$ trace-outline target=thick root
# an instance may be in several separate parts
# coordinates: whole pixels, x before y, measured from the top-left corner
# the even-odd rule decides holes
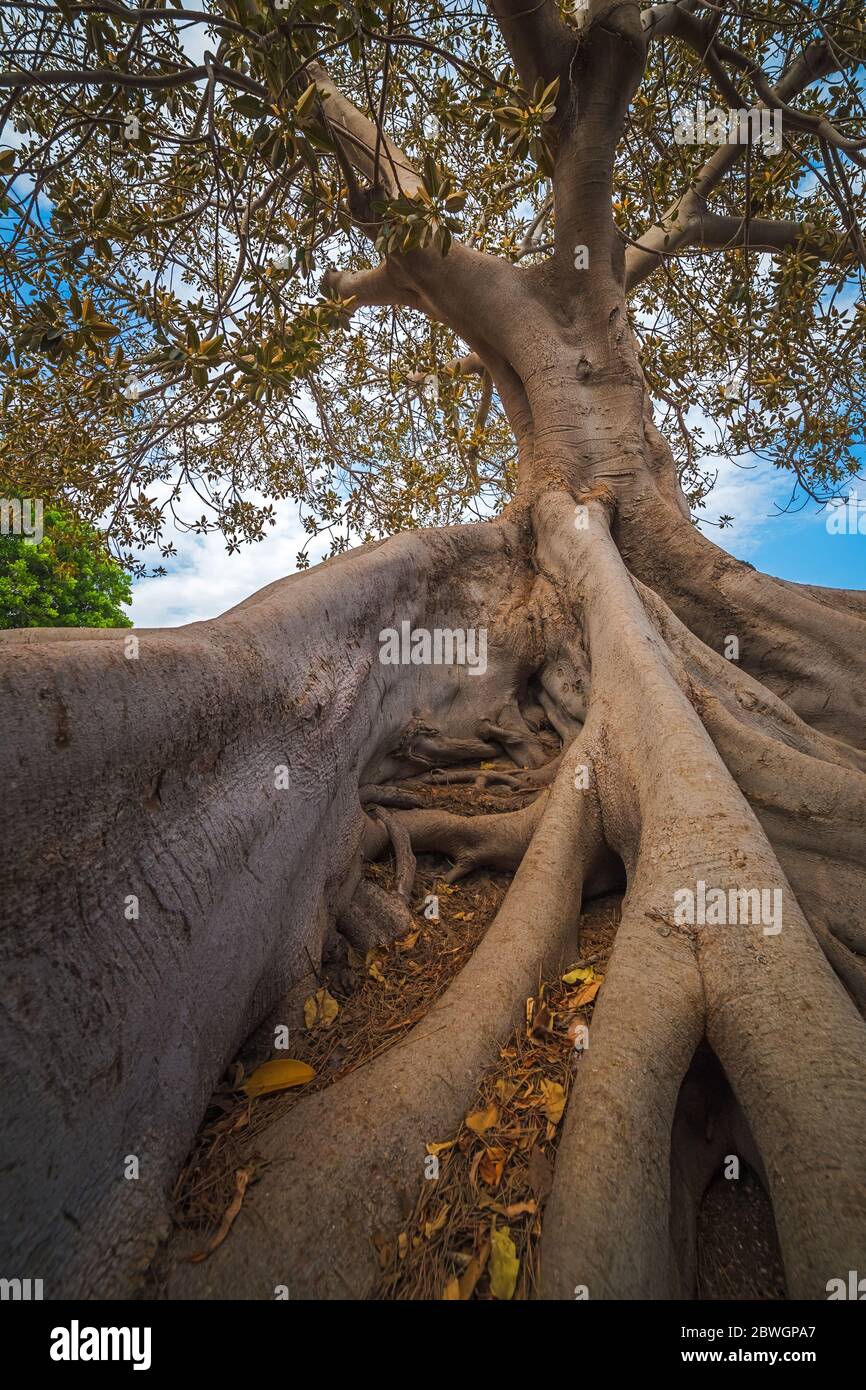
[[[564,951],[573,949],[583,880],[601,847],[600,827],[593,797],[575,798],[567,759],[503,905],[470,962],[406,1040],[335,1086],[303,1101],[259,1137],[259,1149],[271,1165],[250,1193],[228,1239],[203,1265],[177,1264],[169,1286],[172,1297],[271,1297],[276,1283],[288,1284],[292,1297],[363,1298],[379,1274],[372,1235],[396,1230],[423,1175],[426,1143],[454,1131],[474,1096],[477,1076],[514,1025],[541,972],[555,969]],[[408,812],[405,819],[426,813]]]
[[[405,935],[415,927],[414,919],[403,898],[386,892],[378,884],[362,878],[349,906],[338,921],[338,930],[362,956],[376,947],[389,945],[396,939]]]
[[[539,554],[549,576],[559,576],[565,602],[582,615],[589,649],[604,728],[618,731],[596,773],[607,838],[626,864],[630,888],[609,975],[593,1025],[589,1064],[591,1075],[604,1077],[613,1054],[621,1077],[629,1061],[650,1079],[651,1096],[637,1098],[626,1127],[605,1110],[595,1123],[592,1166],[587,1161],[584,1133],[568,1139],[565,1152],[583,1158],[557,1165],[557,1184],[567,1186],[555,1209],[551,1279],[559,1293],[589,1271],[601,1290],[621,1296],[668,1296],[675,1285],[670,1251],[666,1261],[653,1243],[663,1240],[669,1217],[660,1178],[652,1177],[645,1212],[628,1205],[630,1155],[624,1152],[648,1107],[650,1121],[662,1112],[661,1156],[652,1148],[641,1155],[666,1173],[672,1102],[691,1054],[685,1041],[705,1032],[744,1110],[766,1171],[790,1290],[795,1297],[825,1297],[826,1281],[851,1266],[866,1243],[866,1196],[862,1155],[866,1146],[866,1029],[818,946],[771,846],[716,751],[683,688],[681,668],[653,626],[607,534],[605,510],[596,502],[589,531],[582,540],[566,522],[571,508],[548,497],[539,505]],[[773,901],[773,918],[677,918],[673,908],[684,890],[695,896],[703,883],[729,902]],[[582,1212],[598,1208],[599,1171],[624,1171],[626,1218],[613,1245],[599,1223],[583,1224]],[[658,981],[656,935],[666,942],[670,972],[685,971],[659,1022],[628,980]],[[664,1062],[653,1072],[643,1033],[660,1045]],[[585,1129],[586,1115],[569,1106],[566,1127]],[[807,1029],[809,1065],[791,1043]],[[624,1021],[637,1014],[642,1032],[623,1036]],[[649,747],[639,731],[649,723],[655,734]],[[679,1021],[683,1037],[666,1032]]]

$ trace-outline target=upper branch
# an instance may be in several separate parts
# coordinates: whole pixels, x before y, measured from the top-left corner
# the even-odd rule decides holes
[[[661,263],[663,257],[691,243],[706,213],[706,200],[725,176],[743,157],[748,146],[736,140],[720,146],[699,170],[687,192],[668,207],[659,222],[644,233],[637,244],[629,247],[626,256],[626,288],[629,292],[650,275]],[[810,84],[838,69],[839,55],[832,45],[824,41],[812,42],[792,61],[774,90],[780,100],[786,102]]]
[[[523,84],[530,92],[538,81],[549,82],[567,71],[577,45],[577,35],[562,21],[555,0],[487,0],[489,10],[496,20]]]

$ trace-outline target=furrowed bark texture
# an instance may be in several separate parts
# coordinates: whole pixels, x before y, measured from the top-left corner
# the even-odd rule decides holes
[[[451,628],[468,606],[495,632],[494,613],[520,579],[507,528],[481,527],[397,538],[271,586],[218,620],[177,630],[139,631],[137,657],[128,657],[124,633],[5,634],[0,644],[6,795],[3,799],[3,1014],[4,1100],[2,1248],[11,1266],[35,1271],[53,1296],[118,1293],[152,1253],[166,1194],[219,1074],[252,1026],[320,960],[364,826],[356,789],[414,716],[435,720],[441,702],[456,733],[469,733],[482,715],[507,703],[520,657],[506,646],[487,675],[471,677],[466,667],[408,668],[379,663],[379,630],[403,622]],[[125,1156],[139,1158],[140,1180],[124,1181]]]

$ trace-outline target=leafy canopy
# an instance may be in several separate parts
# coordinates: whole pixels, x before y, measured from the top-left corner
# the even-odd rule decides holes
[[[195,0],[195,8],[160,1],[140,8],[120,0],[23,0],[0,13],[3,115],[0,296],[3,386],[2,473],[24,495],[64,499],[82,519],[106,519],[112,542],[134,569],[133,551],[156,541],[171,555],[168,527],[223,530],[229,549],[261,537],[281,497],[299,502],[309,535],[329,531],[333,550],[400,528],[490,514],[510,495],[516,478],[514,444],[496,394],[455,365],[464,349],[449,329],[409,308],[355,306],[320,287],[329,265],[357,271],[415,245],[433,245],[445,256],[452,238],[524,265],[549,255],[553,224],[550,141],[556,87],[522,88],[495,18],[476,0],[396,0],[390,5],[306,0]],[[718,62],[709,63],[675,35],[650,38],[645,74],[618,145],[613,211],[626,246],[635,244],[688,190],[712,150],[676,143],[677,116],[697,104],[752,107],[763,79],[773,84],[812,40],[833,43],[840,69],[798,93],[800,112],[829,111],[852,151],[812,129],[785,126],[784,148],[776,158],[754,145],[713,188],[710,206],[719,217],[777,219],[796,228],[784,251],[773,255],[735,244],[675,246],[635,288],[630,301],[647,377],[692,502],[706,495],[713,456],[768,459],[790,477],[793,496],[832,497],[858,468],[864,423],[864,196],[863,14],[861,0],[764,0],[713,7],[681,0],[685,13],[708,11]],[[391,200],[353,168],[350,147],[337,134],[314,62],[377,127],[376,167],[390,157],[386,136],[411,158],[424,186]],[[560,12],[577,37],[586,14],[580,5]]]

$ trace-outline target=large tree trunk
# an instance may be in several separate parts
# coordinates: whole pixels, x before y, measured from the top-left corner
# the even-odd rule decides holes
[[[530,268],[457,244],[389,252],[373,270],[327,274],[327,286],[349,309],[386,305],[424,312],[463,341],[506,412],[519,449],[518,492],[502,517],[484,524],[396,536],[269,587],[218,619],[174,631],[14,633],[0,638],[0,724],[5,748],[1,1045],[5,1075],[0,1224],[4,1273],[43,1279],[47,1297],[140,1295],[156,1287],[187,1297],[366,1296],[377,1281],[376,1237],[389,1239],[421,1183],[426,1142],[454,1132],[539,981],[577,953],[582,900],[626,881],[615,945],[566,1115],[542,1236],[542,1293],[553,1298],[694,1295],[698,1205],[726,1153],[741,1153],[760,1177],[772,1204],[790,1295],[816,1299],[866,1260],[866,597],[776,581],[727,556],[693,528],[667,444],[655,428],[626,308],[624,246],[611,214],[614,160],[627,109],[645,70],[647,31],[692,21],[691,9],[588,0],[578,35],[551,6],[489,0],[526,93],[548,92],[553,244],[549,258]],[[255,1141],[267,1168],[211,1258],[191,1264],[169,1230],[168,1197],[216,1085],[243,1042],[267,1021],[288,1023],[326,960],[406,927],[416,853],[446,854],[455,877],[489,865],[514,879],[476,952],[408,1034],[342,1080],[279,1112]],[[415,195],[423,182],[408,160],[314,60],[271,91],[281,110],[292,80],[312,78],[350,213],[373,241],[386,225],[380,208]],[[669,219],[630,251],[633,284],[702,224],[708,196],[742,153],[731,143],[714,154]],[[404,627],[486,632],[486,664],[387,664],[379,633]],[[442,769],[527,793],[521,810],[463,817],[414,803],[418,786]],[[787,65],[774,96],[786,101],[838,63],[829,36]],[[398,891],[389,895],[364,869],[392,846]],[[682,897],[704,887],[727,913],[683,917]]]
[[[139,632],[136,657],[125,633],[8,634],[1,643],[6,822],[3,1053],[8,1070],[2,1205],[4,1267],[44,1277],[49,1295],[133,1292],[165,1229],[166,1196],[216,1082],[245,1036],[277,1007],[283,1021],[341,932],[362,940],[372,909],[399,923],[406,901],[387,909],[361,881],[363,860],[394,843],[449,855],[460,873],[486,863],[517,870],[510,890],[476,954],[409,1036],[336,1086],[300,1102],[258,1138],[270,1168],[248,1196],[229,1238],[204,1265],[174,1264],[167,1285],[176,1296],[268,1296],[282,1283],[296,1296],[365,1296],[377,1278],[373,1234],[399,1224],[402,1200],[418,1189],[425,1141],[454,1129],[540,974],[573,951],[581,901],[623,865],[627,885],[613,957],[567,1116],[543,1237],[543,1286],[549,1296],[638,1297],[694,1292],[695,1209],[733,1134],[762,1176],[773,1205],[790,1293],[822,1298],[828,1281],[861,1264],[866,1250],[866,979],[863,708],[866,614],[857,596],[802,589],[754,573],[702,539],[688,521],[668,449],[652,424],[617,277],[595,279],[575,329],[563,322],[555,274],[533,272],[502,380],[524,461],[518,496],[503,518],[487,524],[397,536],[271,586],[221,618],[180,630]],[[514,760],[516,781],[537,793],[525,811],[480,820],[392,807],[383,821],[365,814],[371,787],[449,764],[465,771],[501,748]],[[486,630],[488,666],[382,664],[379,632],[410,627]],[[760,922],[681,924],[676,895],[703,882],[712,890],[781,893],[781,931]],[[414,282],[439,294],[427,260],[408,257]],[[563,745],[553,760],[536,735],[540,715]],[[462,251],[440,263],[440,281],[463,272]],[[728,635],[740,637],[741,661],[722,656]],[[124,1179],[127,1155],[140,1159],[139,1180]]]

